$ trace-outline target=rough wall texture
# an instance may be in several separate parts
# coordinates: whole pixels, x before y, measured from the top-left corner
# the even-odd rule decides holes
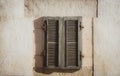
[[[61,1],[57,0],[25,0],[25,2],[24,4],[24,0],[0,0],[0,76],[15,75],[34,76],[92,76],[92,17],[95,17],[96,15],[96,1],[94,0],[59,0]],[[82,54],[84,55],[82,69],[74,72],[75,73],[71,73],[55,72],[50,74],[46,74],[35,72],[34,67],[35,50],[34,45],[35,47],[34,34],[33,36],[35,30],[33,30],[34,22],[34,21],[43,16],[83,16],[82,24],[84,27],[83,31],[82,29],[83,45],[83,50]],[[38,30],[37,30],[38,32],[40,31]]]
[[[24,18],[24,0],[0,0],[0,76],[12,76],[17,75],[32,76],[33,60],[33,28],[33,24],[32,19],[30,19]]]
[[[23,17],[24,17],[24,0],[19,0],[21,1],[15,0],[10,0],[12,1],[8,0],[0,0],[0,21],[2,21],[8,19],[13,19],[18,18],[16,19]]]
[[[33,59],[32,61],[33,55],[33,38],[32,23],[28,21],[30,21],[31,20],[24,19],[20,20],[18,19],[16,20],[8,20],[0,23],[0,76],[15,75],[20,75],[31,76],[32,74],[32,69]]]
[[[41,16],[76,16],[91,17],[95,17],[96,15],[96,7],[97,3],[96,0],[25,0],[25,7],[26,15],[30,15],[30,14],[36,18],[39,18]]]
[[[99,14],[98,19],[95,20],[94,31],[94,47],[95,53],[94,51],[95,58],[94,56],[95,60],[95,76],[120,76],[120,54],[119,56],[120,52],[120,17],[119,19],[120,13],[120,0],[99,0],[99,9],[98,7],[99,11]]]
[[[96,15],[95,10],[96,6],[96,2],[93,2],[93,0],[48,0],[25,0],[24,4],[24,0],[0,0],[0,76],[14,75],[35,76],[41,76],[45,75],[48,76],[50,75],[48,74],[44,74],[35,72],[33,69],[33,59],[34,53],[33,49],[34,43],[32,38],[33,36],[33,27],[34,18],[37,18],[36,19],[42,16],[79,16],[92,17]],[[119,19],[120,13],[120,1],[118,0],[99,0],[98,17],[94,22],[94,45],[95,65],[94,72],[95,76],[120,76],[120,55],[119,57],[120,50],[120,46],[119,48],[120,42],[120,29],[119,31],[120,25],[120,17]],[[83,21],[83,25],[87,28],[83,30],[84,35],[85,39],[83,40],[84,46],[83,55],[85,56],[84,61],[84,67],[82,73],[80,71],[76,71],[76,72],[72,74],[70,73],[55,73],[49,74],[52,76],[81,76],[91,76],[91,64],[92,64],[91,60],[91,56],[88,52],[92,53],[90,52],[93,51],[88,49],[92,49],[91,42],[92,39],[91,34],[92,34],[91,29],[91,23],[90,26],[87,22],[89,21],[90,23],[92,22],[91,18],[85,18]],[[31,19],[24,18],[24,16],[26,17],[34,17],[31,21]],[[88,66],[89,64],[89,67],[85,67],[86,65]],[[51,8],[49,10],[49,7],[53,7]],[[24,15],[24,11],[25,11],[25,15]],[[60,7],[58,8],[55,7]],[[77,8],[77,13],[76,11]],[[67,11],[72,11],[70,12]]]

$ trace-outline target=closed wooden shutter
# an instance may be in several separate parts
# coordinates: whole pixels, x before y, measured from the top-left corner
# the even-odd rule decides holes
[[[66,41],[65,39],[66,43],[65,41],[66,45],[66,66],[77,66],[78,64],[78,58],[77,60],[78,56],[77,58],[78,54],[77,56],[78,50],[78,29],[77,31],[78,25],[78,21],[76,20],[68,20],[65,22],[66,30]]]
[[[59,21],[60,20],[54,19],[47,19],[45,20],[46,28],[46,66],[49,67],[57,67],[58,65],[58,38],[59,40],[58,35]]]
[[[78,47],[82,45],[79,43],[81,43],[80,28],[78,27],[82,25],[79,23],[81,23],[79,18],[65,18],[64,23],[65,21],[65,63],[66,67],[71,68],[75,68],[75,67],[79,68],[80,66],[80,60],[81,62],[80,57],[80,53],[81,49],[80,48],[82,47]]]

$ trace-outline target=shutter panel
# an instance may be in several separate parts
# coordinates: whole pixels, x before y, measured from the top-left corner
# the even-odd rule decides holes
[[[65,49],[66,53],[65,51],[66,59],[66,67],[72,67],[70,68],[74,67],[78,67],[79,65],[79,60],[80,62],[79,56],[80,58],[79,54],[79,52],[78,48],[79,50],[78,45],[78,40],[79,36],[78,35],[78,29],[79,31],[78,27],[79,21],[78,19],[73,20],[75,19],[68,19],[66,20],[65,21]]]
[[[58,65],[58,26],[59,28],[58,24],[59,26],[59,21],[55,19],[47,19],[46,22],[46,29],[47,27],[46,32],[46,53],[47,51],[46,55],[47,53],[46,57],[47,61],[46,62],[47,67],[57,67]]]
[[[78,22],[77,20],[67,20],[65,24],[66,24],[66,66],[76,66],[77,64],[77,54],[78,48],[77,50],[78,46],[77,44],[78,42],[77,43],[78,37],[77,32],[78,34],[77,30]]]

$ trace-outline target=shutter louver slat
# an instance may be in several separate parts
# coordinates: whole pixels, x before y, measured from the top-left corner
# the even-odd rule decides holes
[[[58,20],[56,20],[48,19],[47,24],[47,66],[50,67],[56,67],[58,64]]]
[[[78,29],[77,31],[78,25],[78,21],[76,20],[67,20],[65,21],[66,33],[66,43],[65,41],[66,45],[66,65],[67,67],[71,66],[74,67],[72,66],[77,66],[78,64],[78,58],[77,60],[78,54]]]

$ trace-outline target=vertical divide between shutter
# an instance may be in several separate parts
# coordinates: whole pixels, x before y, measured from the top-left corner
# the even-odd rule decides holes
[[[64,23],[62,22],[64,22],[63,18],[60,18],[59,23],[59,67],[61,68],[65,68],[65,30]]]

